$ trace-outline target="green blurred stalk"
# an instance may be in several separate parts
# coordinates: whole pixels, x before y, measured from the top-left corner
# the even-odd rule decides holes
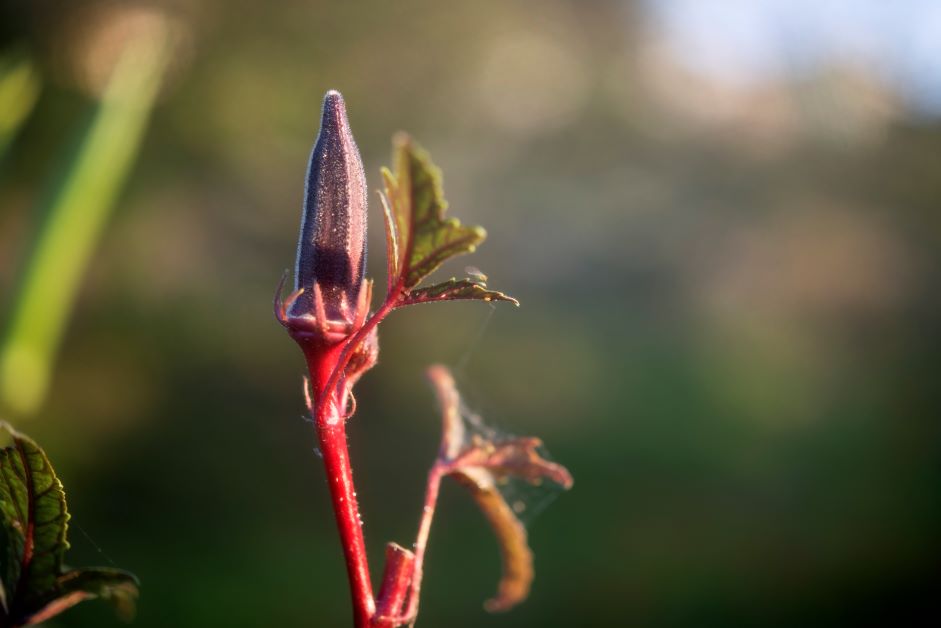
[[[26,55],[8,52],[0,61],[0,159],[3,158],[21,126],[32,110],[38,97],[41,83],[35,67]]]
[[[0,354],[0,402],[15,415],[25,417],[35,412],[46,398],[52,371],[65,326],[71,315],[79,285],[119,192],[137,155],[170,53],[167,27],[162,23],[145,35],[131,38],[122,52],[74,158],[67,166],[42,213],[46,216],[25,269]]]

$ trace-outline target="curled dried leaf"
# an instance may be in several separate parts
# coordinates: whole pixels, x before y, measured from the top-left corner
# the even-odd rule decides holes
[[[509,475],[523,479],[531,483],[537,483],[546,478],[567,489],[571,488],[574,481],[566,468],[542,457],[538,450],[542,445],[542,441],[534,437],[524,437],[494,443],[477,438],[477,444],[461,455],[457,463],[461,468],[478,467],[486,469],[498,477]]]
[[[497,489],[490,474],[476,470],[457,471],[453,474],[462,484],[468,488],[475,502],[487,520],[498,542],[501,556],[502,572],[496,594],[484,603],[485,609],[490,612],[500,612],[509,610],[527,598],[534,575],[532,551],[529,547],[526,529],[502,495]]]
[[[457,457],[464,445],[465,429],[459,412],[460,398],[453,377],[449,369],[442,365],[433,365],[427,369],[426,374],[434,388],[442,415],[442,436],[439,456],[441,460],[450,461]]]
[[[443,418],[443,434],[439,458],[449,474],[470,490],[472,496],[491,526],[500,547],[502,571],[496,595],[485,603],[485,608],[492,612],[508,610],[525,599],[528,595],[534,575],[532,553],[529,547],[526,530],[515,511],[497,487],[508,478],[517,478],[534,484],[546,479],[568,489],[574,484],[571,475],[563,466],[545,459],[539,452],[542,442],[539,438],[529,437],[496,440],[474,433],[470,439],[461,414],[461,401],[452,376],[446,367],[436,365],[428,369],[428,376],[434,386]]]

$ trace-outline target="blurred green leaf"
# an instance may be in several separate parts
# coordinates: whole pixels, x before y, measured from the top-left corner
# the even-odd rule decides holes
[[[0,399],[8,409],[20,416],[28,415],[35,411],[45,398],[56,353],[66,324],[71,314],[79,285],[119,192],[137,153],[161,82],[169,52],[167,28],[155,27],[147,36],[137,37],[127,44],[116,64],[102,98],[74,156],[58,179],[59,183],[40,214],[46,216],[27,262],[0,354]]]
[[[101,568],[66,570],[62,562],[69,545],[67,539],[67,523],[69,519],[63,487],[43,450],[31,439],[2,424],[12,439],[12,444],[0,451],[0,512],[4,534],[4,545],[0,550],[2,560],[3,592],[0,613],[0,626],[23,626],[41,622],[85,599],[100,597],[112,600],[122,617],[131,615],[137,594],[137,582],[134,576],[124,571]]]
[[[37,70],[31,60],[24,53],[12,52],[0,56],[0,159],[4,156],[20,128],[32,111],[40,91],[41,83]]]

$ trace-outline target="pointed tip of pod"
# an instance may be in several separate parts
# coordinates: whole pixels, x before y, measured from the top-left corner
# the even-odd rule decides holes
[[[328,90],[325,95],[322,103],[321,122],[321,136],[325,133],[335,135],[339,135],[344,132],[349,133],[349,123],[346,110],[345,102],[340,92],[336,90]]]
[[[346,111],[345,102],[342,95],[339,91],[330,89],[326,92],[323,100],[322,109],[322,122],[327,122],[328,119],[346,119]]]

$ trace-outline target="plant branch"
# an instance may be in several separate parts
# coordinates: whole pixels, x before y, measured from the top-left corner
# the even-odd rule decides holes
[[[423,569],[423,562],[432,523],[440,490],[441,479],[450,471],[450,467],[438,458],[429,473],[424,503],[417,536],[414,548],[414,563],[408,601],[405,610],[400,619],[400,623],[412,622],[417,615]]]
[[[364,279],[366,206],[363,166],[351,134],[340,93],[329,90],[324,99],[320,134],[311,154],[296,265],[294,290],[283,304],[279,287],[274,314],[305,353],[310,374],[305,393],[315,424],[350,583],[356,628],[391,628],[413,622],[418,610],[424,556],[443,476],[454,473],[467,473],[455,465],[461,440],[446,428],[441,449],[428,475],[424,504],[413,552],[392,543],[386,548],[387,561],[378,598],[374,598],[344,424],[356,407],[351,388],[359,377],[376,363],[378,353],[377,326],[393,309],[411,304],[456,299],[516,301],[502,293],[487,289],[483,278],[452,280],[418,289],[418,285],[449,258],[472,251],[487,237],[484,230],[445,216],[447,205],[441,189],[441,174],[426,154],[401,134],[395,140],[395,174],[385,169],[386,196],[381,195],[386,220],[388,291],[380,307],[369,316],[372,282]],[[448,413],[445,428],[454,423],[456,409]]]

